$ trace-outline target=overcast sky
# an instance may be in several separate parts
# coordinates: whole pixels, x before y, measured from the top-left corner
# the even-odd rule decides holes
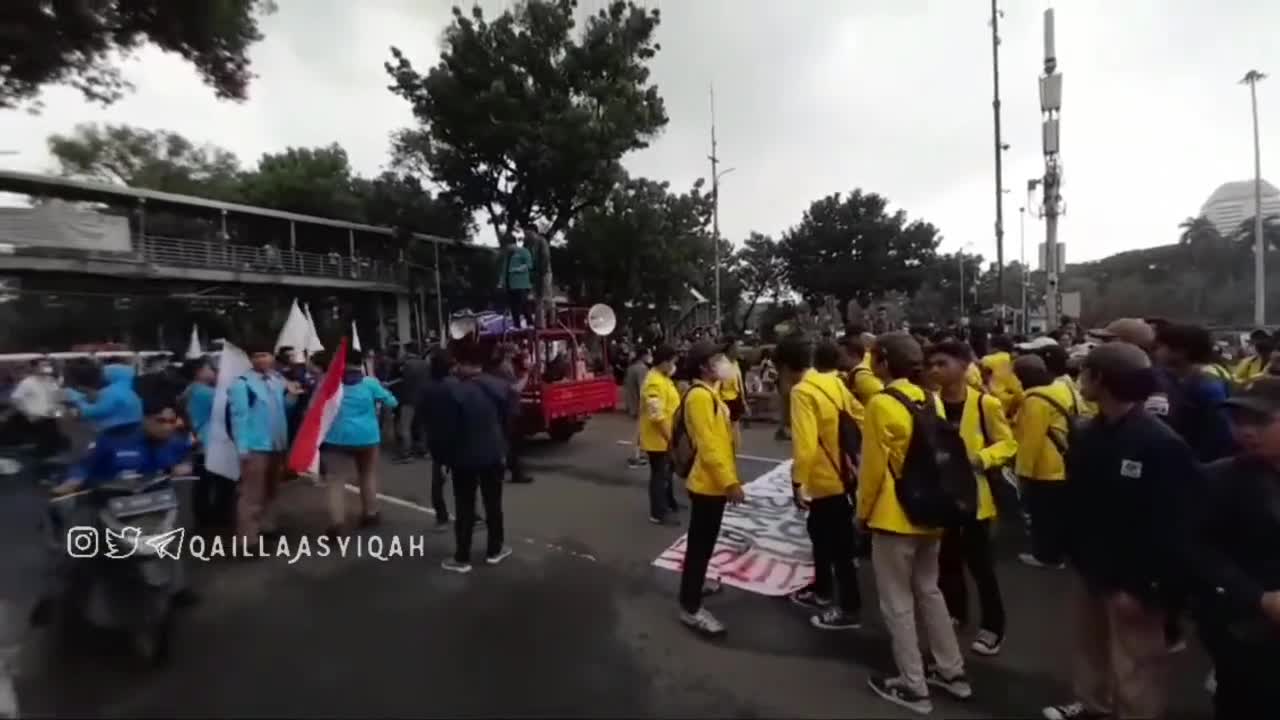
[[[752,230],[777,235],[796,222],[812,199],[857,187],[885,194],[893,204],[940,227],[946,250],[962,247],[995,258],[991,51],[987,3],[981,0],[647,0],[664,13],[654,73],[672,120],[650,149],[626,158],[629,170],[683,187],[708,174],[709,125],[708,86],[715,83],[721,162],[736,169],[722,182],[721,231],[736,242]],[[1194,214],[1219,183],[1253,177],[1248,89],[1236,83],[1251,66],[1278,75],[1259,86],[1264,174],[1280,184],[1280,42],[1280,4],[1256,0],[1062,0],[1057,3],[1058,54],[1065,85],[1062,142],[1067,210],[1060,229],[1071,263],[1176,240],[1180,220]],[[43,139],[85,121],[125,123],[170,130],[233,150],[246,162],[280,148],[341,142],[361,173],[374,173],[387,162],[388,133],[412,122],[407,104],[386,90],[388,45],[399,46],[424,70],[435,61],[451,0],[278,0],[279,12],[265,21],[265,40],[253,50],[254,81],[246,104],[219,103],[188,67],[175,58],[148,51],[126,64],[138,91],[109,109],[88,105],[67,88],[49,90],[41,116],[0,111],[0,150],[19,150],[0,164],[34,172],[52,169]],[[1019,207],[1026,205],[1026,180],[1043,173],[1037,82],[1042,62],[1042,0],[1005,0],[1001,60],[1005,161],[1006,258],[1019,256]],[[1027,213],[1027,254],[1033,263],[1044,226]],[[512,6],[512,0],[486,0],[480,4],[492,11]],[[602,8],[605,0],[580,0],[583,12]]]

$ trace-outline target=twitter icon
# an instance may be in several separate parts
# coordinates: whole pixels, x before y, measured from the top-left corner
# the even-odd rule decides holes
[[[136,552],[140,536],[140,529],[136,527],[124,527],[119,532],[108,527],[105,532],[106,550],[105,557],[113,559],[122,559],[129,558]]]

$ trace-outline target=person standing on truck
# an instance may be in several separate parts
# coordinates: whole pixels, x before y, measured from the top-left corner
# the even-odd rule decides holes
[[[530,254],[532,265],[535,326],[540,329],[548,326],[554,320],[554,288],[551,265],[551,253],[548,239],[530,223],[523,230],[523,246]]]
[[[507,306],[511,315],[513,326],[519,328],[528,326],[528,305],[532,282],[533,260],[529,250],[515,242],[511,237],[504,239],[503,248],[500,252],[500,264],[499,287],[504,293]]]

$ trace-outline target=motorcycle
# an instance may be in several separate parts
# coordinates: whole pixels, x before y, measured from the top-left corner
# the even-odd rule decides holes
[[[50,500],[53,533],[50,541],[59,543],[68,559],[64,599],[71,616],[96,628],[126,632],[136,654],[151,666],[160,665],[168,658],[174,617],[174,597],[185,581],[179,545],[183,540],[179,496],[175,483],[194,479],[189,477],[143,476],[136,473],[123,473],[111,482]]]

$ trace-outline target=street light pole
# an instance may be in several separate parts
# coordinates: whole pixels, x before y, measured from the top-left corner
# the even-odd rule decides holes
[[[714,87],[710,86],[711,139],[711,153],[709,157],[712,172],[713,234],[714,258],[714,304],[715,326],[717,334],[721,331],[722,324],[721,303],[721,280],[720,235],[718,219],[719,201],[719,181],[721,174],[718,170],[719,160],[717,154]]]
[[[959,312],[962,323],[965,316],[965,298],[964,275],[964,256],[963,251],[957,252],[959,275]]]
[[[991,14],[993,94],[995,181],[995,198],[996,206],[995,231],[997,262],[997,292],[996,301],[1001,322],[1005,320],[1005,301],[1003,280],[1004,270],[1004,254],[1002,155],[1005,148],[1002,138],[999,63],[999,19],[1003,14],[998,7],[998,0],[991,0]]]
[[[1266,309],[1265,282],[1265,254],[1264,221],[1262,207],[1262,188],[1258,110],[1256,89],[1257,83],[1266,78],[1265,74],[1257,70],[1250,70],[1240,82],[1249,86],[1251,97],[1255,170],[1254,192],[1255,206],[1254,228],[1255,240],[1255,273],[1254,324],[1256,328],[1262,328],[1265,324]]]

